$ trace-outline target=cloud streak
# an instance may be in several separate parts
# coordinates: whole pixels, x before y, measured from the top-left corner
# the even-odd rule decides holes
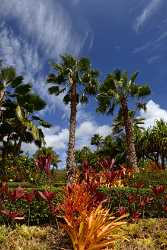
[[[136,18],[136,21],[134,27],[136,31],[140,31],[138,30],[143,27],[143,26],[150,17],[157,11],[159,7],[162,2],[162,0],[151,0],[149,4],[147,5],[146,6],[142,11],[140,15]]]
[[[60,54],[67,52],[77,55],[82,49],[87,38],[87,32],[79,34],[75,29],[75,25],[66,9],[60,3],[58,0],[42,0],[38,1],[30,0],[29,1],[25,0],[20,1],[16,0],[10,0],[10,4],[7,0],[0,0],[0,19],[1,23],[0,30],[0,57],[4,60],[6,64],[13,65],[19,74],[23,74],[26,78],[26,80],[33,82],[34,87],[43,98],[47,101],[50,106],[49,110],[54,113],[58,107],[65,112],[66,109],[62,103],[61,97],[56,98],[47,94],[47,88],[45,84],[49,58],[56,60]]]

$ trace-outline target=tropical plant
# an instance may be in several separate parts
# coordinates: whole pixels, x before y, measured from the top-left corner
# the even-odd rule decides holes
[[[108,75],[104,82],[100,87],[100,92],[98,96],[97,94],[98,106],[97,111],[103,113],[109,114],[113,114],[116,106],[120,106],[119,115],[121,112],[123,119],[123,124],[125,129],[127,149],[127,157],[129,166],[134,168],[138,173],[139,169],[137,165],[137,160],[134,142],[133,123],[134,123],[133,118],[130,114],[131,111],[129,107],[129,102],[131,101],[132,97],[137,98],[137,102],[135,106],[135,110],[141,108],[145,109],[145,104],[139,101],[139,99],[150,94],[150,88],[146,85],[137,85],[135,81],[139,73],[134,73],[128,80],[128,73],[120,70],[115,70],[114,72]]]
[[[32,88],[30,84],[25,84],[22,76],[17,76],[14,67],[4,67],[0,69],[0,94],[1,98],[0,103],[0,132],[1,152],[2,150],[1,157],[4,158],[10,155],[16,156],[21,152],[21,148],[22,142],[29,143],[35,142],[39,147],[44,141],[44,136],[42,130],[38,126],[47,127],[51,126],[45,121],[35,114],[36,112],[42,110],[45,106],[45,102],[37,95],[32,92]]]
[[[98,162],[100,158],[97,152],[95,150],[95,152],[88,147],[84,146],[84,147],[75,151],[75,157],[77,165],[77,167],[81,172],[82,170],[82,166],[84,161],[88,161],[91,166],[93,167],[97,167],[98,163]]]
[[[151,161],[153,166],[153,161],[157,167],[157,169],[164,169],[167,161],[167,156],[166,158],[167,152],[167,124],[166,122],[162,120],[158,120],[154,125],[154,126],[144,130],[138,129],[135,130],[135,138],[136,152],[139,160],[142,161]]]
[[[106,136],[104,139],[103,144],[100,149],[97,153],[98,156],[102,159],[107,159],[105,158],[112,160],[110,159],[115,159],[115,162],[117,166],[126,162],[126,146],[125,137],[124,133],[120,134],[118,135],[120,136],[110,135]]]
[[[50,74],[48,77],[48,83],[51,83],[53,85],[49,89],[49,93],[52,94],[58,95],[65,92],[63,100],[66,105],[70,104],[70,117],[69,140],[68,149],[67,164],[67,172],[68,182],[72,182],[74,178],[76,170],[75,155],[75,138],[76,122],[77,106],[80,102],[82,104],[88,102],[88,95],[95,95],[97,91],[98,83],[97,79],[98,75],[98,71],[93,69],[88,59],[86,58],[76,58],[70,55],[62,55],[61,58],[61,63],[55,64],[54,62],[52,65],[53,69],[57,72],[54,74]]]
[[[103,136],[101,136],[98,134],[94,134],[91,139],[91,145],[95,145],[97,148],[97,150],[99,150],[101,145],[102,145],[103,141]]]
[[[51,164],[54,167],[58,168],[58,163],[61,162],[59,158],[58,154],[56,154],[51,147],[43,147],[39,149],[38,149],[34,155],[35,163],[36,167],[42,171],[46,172],[48,175],[50,172]]]
[[[75,224],[70,222],[67,217],[65,217],[66,225],[64,225],[64,227],[70,237],[73,244],[73,246],[74,250],[104,250],[108,248],[106,247],[109,247],[113,249],[114,247],[115,242],[119,239],[124,239],[123,235],[120,237],[118,230],[121,226],[125,224],[126,223],[120,220],[126,217],[124,216],[120,217],[116,219],[112,214],[111,215],[108,209],[103,209],[101,204],[98,207],[91,212],[89,216],[82,216],[81,219],[79,226]],[[114,231],[117,230],[117,232]]]

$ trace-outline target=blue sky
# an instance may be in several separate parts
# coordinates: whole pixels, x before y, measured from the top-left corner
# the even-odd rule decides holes
[[[147,100],[147,112],[140,112],[146,119],[145,126],[151,126],[156,119],[163,118],[167,121],[167,104],[166,100],[167,88],[166,80],[167,78],[167,19],[166,15],[167,11],[167,0],[161,0],[78,0],[0,0],[0,56],[6,64],[15,66],[19,74],[24,74],[26,81],[32,82],[34,89],[47,101],[48,105],[41,115],[49,120],[54,126],[50,129],[45,130],[46,139],[48,146],[52,146],[61,156],[64,160],[68,138],[69,108],[62,103],[62,97],[49,96],[47,92],[47,87],[45,83],[47,75],[51,70],[48,64],[49,59],[58,60],[59,55],[65,52],[69,52],[80,56],[86,56],[90,58],[94,67],[100,70],[102,79],[115,68],[119,68],[124,69],[131,73],[136,70],[140,72],[138,82],[151,84],[152,94]],[[103,135],[109,135],[112,118],[95,114],[96,105],[95,101],[91,101],[89,105],[84,107],[79,107],[78,115],[77,136],[77,148],[81,147],[89,142],[91,137],[95,133],[99,133]],[[36,148],[32,145],[24,147],[31,152]]]

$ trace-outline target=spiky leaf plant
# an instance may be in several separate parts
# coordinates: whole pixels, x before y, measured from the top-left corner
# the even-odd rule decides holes
[[[120,234],[115,230],[121,229],[119,228],[127,222],[119,221],[124,218],[126,217],[124,216],[120,216],[122,217],[116,218],[110,214],[108,209],[103,208],[101,204],[97,208],[92,211],[90,215],[86,217],[82,217],[79,227],[74,225],[65,217],[66,224],[64,227],[71,239],[73,246],[74,250],[97,250],[114,249],[114,243],[118,240],[120,240]],[[121,238],[122,240],[122,236],[121,234]]]

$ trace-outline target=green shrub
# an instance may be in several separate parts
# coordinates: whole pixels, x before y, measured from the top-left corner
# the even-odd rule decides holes
[[[24,188],[31,188],[35,187],[35,185],[31,183],[25,182],[16,182],[10,181],[12,182],[8,182],[8,187],[11,188],[23,187]]]
[[[55,219],[51,212],[49,207],[47,201],[43,200],[39,195],[29,204],[26,200],[20,199],[15,202],[13,202],[9,200],[4,201],[4,205],[6,210],[20,212],[24,217],[23,223],[33,225],[38,225],[50,223],[54,223]],[[54,199],[53,199],[52,203],[53,203],[55,208],[56,208],[58,204],[62,202],[63,198],[63,189],[61,188],[52,187],[49,191],[51,191],[55,193]],[[10,221],[4,216],[0,216],[0,223],[9,223]],[[27,190],[31,192],[34,189],[30,188],[24,190],[28,191]],[[38,188],[38,191],[44,191],[44,189],[42,188]]]
[[[52,170],[52,174],[51,179],[52,185],[56,187],[60,186],[64,186],[66,183],[66,171],[62,169],[55,169],[57,170]]]
[[[128,182],[129,187],[130,186],[134,186],[138,183],[143,183],[144,185],[144,187],[151,187],[159,185],[166,185],[167,187],[167,171],[160,171],[156,172],[155,171],[151,172],[144,172],[136,173],[133,178],[130,178]]]
[[[167,212],[162,208],[167,207],[166,195],[167,195],[166,191],[158,195],[155,195],[151,188],[140,188],[140,189],[129,187],[114,187],[110,189],[106,188],[101,188],[100,191],[107,195],[108,201],[107,206],[113,211],[117,213],[120,207],[126,208],[127,212],[131,215],[136,211],[140,213],[142,218],[154,218],[167,217]],[[150,200],[150,202],[146,203],[142,208],[142,201],[147,198],[148,196]],[[129,200],[131,197],[131,203]]]

